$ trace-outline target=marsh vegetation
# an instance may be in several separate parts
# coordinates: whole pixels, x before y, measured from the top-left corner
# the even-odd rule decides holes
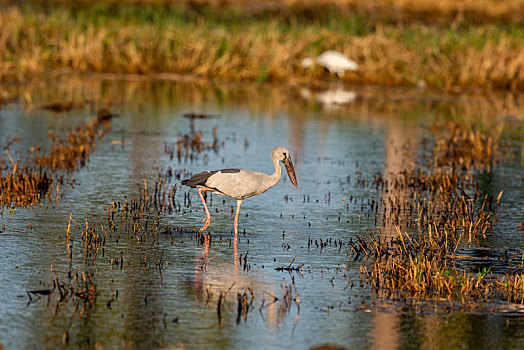
[[[327,342],[357,348],[402,348],[405,341],[427,349],[477,343],[520,348],[524,343],[524,252],[523,248],[524,124],[523,73],[524,3],[520,0],[500,2],[404,0],[399,2],[338,0],[314,1],[144,1],[74,2],[37,0],[6,2],[0,14],[0,245],[5,257],[0,267],[1,347],[190,348],[196,347],[307,348]],[[235,202],[213,193],[206,197],[214,221],[203,236],[197,229],[203,214],[199,196],[180,182],[200,171],[236,167],[272,172],[267,153],[279,143],[291,150],[300,187],[292,188],[286,180],[243,206],[238,238],[231,233]],[[329,49],[339,50],[358,62],[359,70],[336,76],[318,67],[303,68],[300,61]]]
[[[524,87],[521,73],[524,69],[523,42],[524,35],[523,2],[518,0],[501,2],[487,1],[481,5],[474,1],[463,2],[459,5],[452,1],[433,2],[425,0],[401,1],[394,4],[388,1],[367,2],[336,0],[315,2],[197,1],[180,2],[154,1],[67,2],[51,1],[8,2],[0,14],[0,81],[18,81],[70,73],[115,73],[155,75],[164,78],[174,79],[184,75],[243,81],[284,81],[294,84],[312,81],[321,82],[331,78],[321,69],[307,70],[299,64],[303,58],[315,56],[326,50],[338,50],[355,60],[360,66],[359,72],[345,75],[342,81],[355,84],[398,86],[427,86],[441,90],[488,88],[522,91]]]
[[[472,313],[503,320],[510,313],[518,326],[522,298],[522,251],[519,247],[521,215],[516,204],[522,200],[521,127],[518,120],[489,118],[498,109],[520,110],[519,99],[462,98],[406,101],[404,92],[372,95],[371,90],[359,90],[359,101],[330,110],[309,100],[296,100],[297,92],[249,86],[225,88],[198,83],[92,81],[74,80],[24,90],[31,95],[7,103],[2,111],[5,148],[2,164],[2,184],[16,184],[17,194],[2,186],[2,249],[11,252],[1,274],[8,277],[9,292],[2,297],[3,310],[11,309],[26,322],[40,321],[45,327],[27,338],[30,345],[45,337],[47,344],[76,346],[87,342],[108,346],[210,345],[224,338],[255,346],[242,332],[254,332],[274,343],[312,345],[322,341],[363,346],[375,335],[373,324],[388,314],[404,317],[425,310],[419,319],[448,313],[458,317]],[[297,176],[303,187],[291,191],[285,183],[248,204],[241,218],[238,242],[230,232],[234,204],[217,195],[207,197],[214,219],[209,235],[201,236],[196,226],[202,214],[197,194],[180,187],[180,181],[205,167],[211,169],[244,164],[246,168],[263,169],[264,161],[253,154],[263,154],[267,143],[280,143],[283,138],[297,151]],[[102,319],[115,331],[110,336],[82,329],[78,323],[94,324]],[[37,180],[14,180],[21,171],[47,178],[45,190],[25,185]],[[312,334],[306,330],[320,318],[335,331],[331,336]],[[330,140],[323,152],[303,141],[304,125],[310,130],[309,140]],[[202,321],[215,339],[197,337]],[[362,315],[371,315],[363,334],[357,326]],[[24,96],[16,85],[5,89],[8,96]],[[19,136],[9,126],[15,122],[22,126]],[[279,329],[282,336],[274,337],[264,330]],[[42,313],[39,317],[25,313],[26,308]],[[245,133],[256,123],[259,133]],[[522,336],[512,337],[512,345],[521,342]],[[62,100],[72,108],[56,108]],[[350,341],[347,331],[343,324],[351,326]],[[476,112],[485,104],[484,115]]]

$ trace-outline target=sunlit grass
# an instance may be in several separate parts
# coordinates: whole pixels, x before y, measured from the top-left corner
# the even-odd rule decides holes
[[[524,52],[524,26],[518,22],[501,23],[498,19],[513,18],[508,9],[496,16],[478,12],[476,5],[467,1],[463,16],[457,16],[451,3],[436,16],[450,19],[451,23],[425,23],[424,9],[434,8],[426,0],[400,2],[403,7],[415,6],[414,15],[400,19],[384,18],[386,2],[376,1],[379,7],[373,16],[365,5],[359,6],[356,2],[334,0],[283,7],[279,10],[253,12],[238,7],[186,6],[160,2],[105,2],[71,4],[51,1],[20,6],[10,5],[0,13],[0,80],[23,80],[44,76],[57,70],[69,69],[75,72],[103,72],[140,74],[161,73],[189,74],[235,80],[269,81],[334,79],[321,69],[306,70],[299,64],[303,58],[317,55],[328,49],[339,50],[358,62],[361,71],[347,74],[342,79],[350,83],[392,85],[415,85],[423,81],[432,87],[447,89],[479,87],[518,90],[524,89]],[[470,24],[473,20],[482,22],[476,25]],[[247,1],[235,2],[245,5]]]

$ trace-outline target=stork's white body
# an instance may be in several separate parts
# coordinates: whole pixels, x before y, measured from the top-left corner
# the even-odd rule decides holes
[[[193,175],[190,179],[182,181],[182,185],[199,188],[198,192],[203,204],[206,212],[205,225],[200,229],[200,233],[208,227],[211,219],[209,211],[202,193],[206,190],[214,193],[231,197],[237,200],[237,208],[234,225],[235,229],[235,237],[238,232],[238,217],[241,204],[244,199],[263,193],[280,181],[282,170],[279,162],[282,161],[286,167],[290,179],[295,186],[297,186],[296,177],[289,152],[284,146],[277,146],[272,150],[271,157],[276,171],[271,175],[256,171],[240,169],[226,169],[215,171],[207,171]]]
[[[207,187],[211,189],[213,193],[224,195],[231,197],[238,200],[248,198],[265,192],[276,184],[280,180],[282,171],[280,166],[277,161],[276,166],[275,173],[270,175],[260,172],[241,169],[234,173],[219,171],[208,178],[205,186],[196,186],[199,187]]]

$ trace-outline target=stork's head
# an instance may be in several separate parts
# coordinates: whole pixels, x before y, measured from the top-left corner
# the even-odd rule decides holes
[[[282,146],[276,146],[272,151],[272,159],[275,159],[282,162],[285,166],[289,177],[293,185],[297,187],[297,181],[290,153],[288,149]]]

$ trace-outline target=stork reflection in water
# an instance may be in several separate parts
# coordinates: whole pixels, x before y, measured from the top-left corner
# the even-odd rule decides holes
[[[282,162],[286,168],[289,177],[294,186],[297,186],[297,181],[290,153],[284,146],[276,146],[271,153],[271,157],[276,171],[271,175],[260,172],[241,169],[226,169],[214,171],[205,171],[194,175],[190,178],[182,181],[182,184],[194,188],[198,188],[198,192],[204,206],[206,217],[202,221],[204,225],[200,230],[201,233],[210,225],[211,217],[206,202],[202,194],[205,190],[213,193],[228,196],[236,199],[237,205],[234,223],[235,238],[238,233],[238,220],[240,207],[244,199],[263,193],[275,185],[280,180],[282,173],[280,162]]]

